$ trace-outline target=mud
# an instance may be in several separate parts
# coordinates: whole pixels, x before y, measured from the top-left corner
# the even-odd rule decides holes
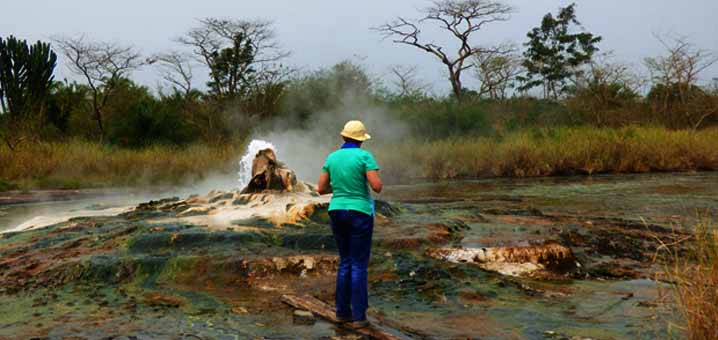
[[[466,181],[389,187],[378,205],[370,277],[370,312],[371,319],[421,339],[548,339],[571,338],[612,339],[650,339],[667,336],[666,322],[674,317],[657,292],[660,282],[652,281],[660,265],[652,261],[659,240],[671,240],[685,232],[677,226],[718,208],[718,174],[668,175],[562,179]],[[326,197],[303,193],[242,194],[238,191],[216,191],[204,196],[170,197],[138,205],[131,211],[113,216],[79,217],[44,228],[0,234],[0,338],[237,339],[310,339],[351,338],[355,335],[319,319],[314,322],[294,322],[294,310],[281,302],[281,295],[291,293],[308,294],[332,303],[336,256],[326,213]],[[486,263],[535,264],[543,267],[526,275],[510,275]],[[446,254],[470,253],[477,249],[487,249],[492,256],[470,257],[471,261],[447,261]]]

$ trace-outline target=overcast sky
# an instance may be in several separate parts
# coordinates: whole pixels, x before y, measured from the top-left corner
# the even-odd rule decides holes
[[[0,0],[0,36],[12,35],[32,40],[47,40],[52,36],[85,33],[88,38],[134,44],[146,54],[179,48],[172,40],[196,24],[196,19],[204,17],[261,18],[274,21],[280,43],[293,53],[288,63],[306,70],[311,70],[346,59],[361,60],[374,76],[388,76],[388,70],[395,64],[418,65],[423,80],[434,85],[437,92],[445,93],[449,88],[441,65],[427,54],[411,47],[393,44],[369,29],[401,15],[408,17],[419,17],[418,9],[426,6],[428,2],[420,0],[369,0],[353,1],[331,0],[200,0],[128,0],[118,1],[64,0]],[[662,46],[653,36],[654,32],[686,36],[700,48],[718,52],[718,0],[618,0],[578,1],[578,17],[587,30],[604,38],[600,46],[603,51],[612,50],[619,60],[640,68],[643,58],[662,54]],[[481,44],[508,41],[523,43],[527,32],[539,23],[542,16],[570,3],[566,1],[532,0],[507,1],[517,9],[511,20],[493,24],[477,34],[473,42]],[[135,79],[154,89],[160,80],[150,68],[134,74]],[[703,79],[718,77],[718,67],[713,67]],[[65,67],[61,67],[57,79],[69,77]],[[444,36],[432,35],[435,41],[442,43]]]

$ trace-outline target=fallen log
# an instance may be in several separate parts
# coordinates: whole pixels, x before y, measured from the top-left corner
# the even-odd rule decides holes
[[[335,324],[342,324],[336,319],[334,308],[330,305],[314,297],[306,295],[299,296],[295,295],[283,295],[281,300],[285,303],[295,308],[307,310],[320,317]],[[380,328],[376,325],[373,324],[368,327],[351,330],[359,334],[378,340],[402,340],[407,338],[397,336],[386,331]],[[395,330],[391,333],[402,333]]]

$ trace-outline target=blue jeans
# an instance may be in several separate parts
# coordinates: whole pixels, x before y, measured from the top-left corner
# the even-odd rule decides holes
[[[368,307],[367,278],[367,269],[370,255],[374,221],[374,217],[357,211],[349,210],[334,210],[329,212],[333,234],[336,241],[340,259],[336,283],[336,317],[358,321],[366,320],[366,311]]]

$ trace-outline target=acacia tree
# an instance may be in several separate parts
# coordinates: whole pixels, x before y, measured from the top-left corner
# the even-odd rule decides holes
[[[528,48],[524,53],[523,65],[526,69],[526,76],[519,78],[524,84],[519,88],[525,91],[538,86],[543,86],[543,97],[556,99],[568,89],[568,80],[576,74],[580,67],[590,62],[594,53],[600,50],[595,46],[603,39],[599,36],[595,36],[591,33],[585,32],[572,33],[572,26],[581,26],[580,22],[576,18],[575,3],[561,9],[555,18],[550,12],[544,16],[540,26],[532,29],[527,35],[529,41],[525,44]]]
[[[280,47],[277,41],[270,21],[256,20],[242,20],[211,18],[204,18],[199,21],[199,25],[191,29],[183,36],[178,38],[178,42],[191,48],[197,60],[209,69],[210,80],[209,85],[213,92],[220,97],[231,96],[241,92],[240,87],[251,87],[256,84],[250,83],[276,78],[271,76],[282,72],[275,71],[282,66],[276,65],[290,54]]]
[[[479,53],[474,56],[475,75],[481,84],[478,91],[479,97],[487,97],[491,99],[505,99],[509,90],[514,87],[518,76],[522,73],[521,61],[517,53],[516,47],[510,44],[506,44],[489,49],[485,52]]]
[[[147,63],[136,50],[133,46],[127,46],[116,43],[87,41],[83,35],[78,37],[58,37],[54,39],[68,60],[68,66],[72,72],[84,78],[91,91],[92,97],[91,106],[94,119],[98,127],[100,142],[104,140],[106,133],[104,123],[104,110],[109,100],[113,95],[120,80],[133,71],[139,68]]]
[[[421,19],[413,20],[399,17],[394,21],[375,28],[379,32],[386,38],[394,37],[393,43],[409,45],[431,54],[437,58],[447,69],[454,96],[460,100],[463,90],[461,78],[462,72],[474,66],[469,59],[473,56],[486,50],[474,44],[471,40],[477,32],[489,23],[508,20],[514,8],[500,2],[492,0],[437,0],[423,10],[424,15]],[[442,30],[449,32],[454,41],[459,43],[455,53],[444,51],[449,48],[423,39],[420,27],[425,24],[438,26]]]
[[[39,41],[33,45],[29,45],[26,40],[19,40],[11,35],[6,39],[0,38],[0,122],[3,126],[2,137],[9,148],[13,149],[22,139],[21,134],[28,128],[32,129],[36,126],[41,126],[45,120],[45,104],[51,88],[53,79],[53,73],[56,66],[57,57],[48,44]],[[23,129],[20,125],[25,125]]]

